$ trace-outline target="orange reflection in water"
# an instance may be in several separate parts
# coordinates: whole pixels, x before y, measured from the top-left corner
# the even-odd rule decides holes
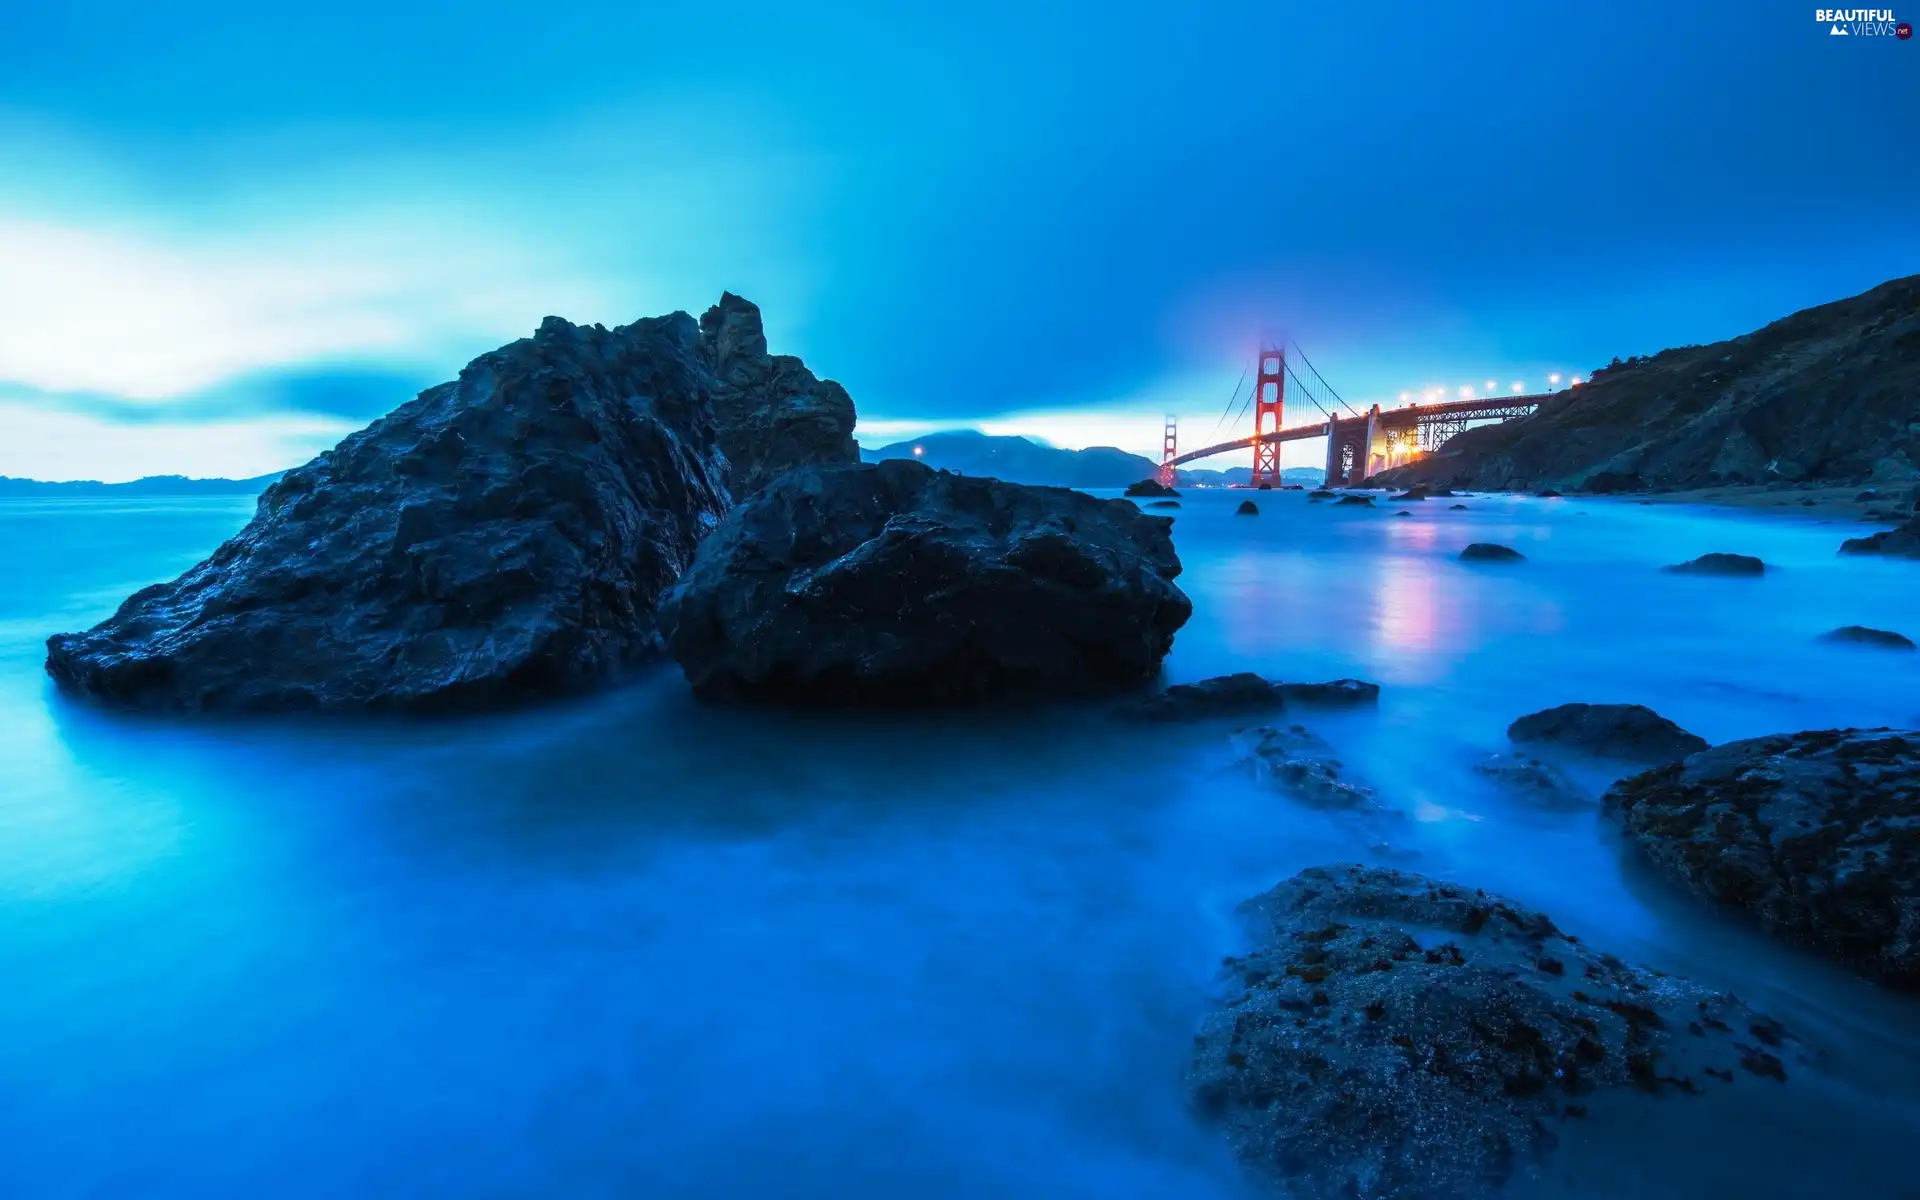
[[[1433,557],[1389,554],[1374,561],[1371,594],[1371,646],[1379,673],[1404,683],[1426,680],[1438,674],[1443,661],[1453,659],[1465,650],[1466,623],[1461,594],[1445,585],[1443,565]],[[1409,547],[1433,541],[1432,527],[1408,526],[1403,536],[1397,529],[1395,541]]]

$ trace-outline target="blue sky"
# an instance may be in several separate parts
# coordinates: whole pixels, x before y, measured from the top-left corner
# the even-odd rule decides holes
[[[1612,357],[1731,335],[1920,268],[1920,42],[1830,38],[1808,8],[1761,2],[1359,6],[1286,4],[658,5],[127,3],[8,1],[0,25],[0,473],[49,477],[259,473],[301,460],[549,313],[610,324],[681,307],[697,313],[727,287],[762,303],[774,345],[849,386],[869,441],[962,424],[1157,453],[1161,411],[1180,412],[1189,445],[1205,438],[1262,330],[1294,336],[1349,399],[1394,402],[1401,391],[1586,371]]]

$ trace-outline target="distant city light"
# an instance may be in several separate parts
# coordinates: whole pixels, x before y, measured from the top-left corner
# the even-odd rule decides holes
[[[1512,393],[1519,394],[1524,393],[1524,383],[1520,381],[1515,381],[1511,386]]]
[[[922,456],[924,452],[923,447],[919,446],[915,446],[912,451],[913,455],[917,457]]]
[[[1549,374],[1549,382],[1552,384],[1558,384],[1560,381],[1560,374]]]

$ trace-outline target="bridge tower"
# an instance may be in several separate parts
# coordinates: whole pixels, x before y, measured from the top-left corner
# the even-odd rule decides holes
[[[1254,397],[1255,430],[1254,461],[1251,483],[1256,489],[1264,484],[1276,488],[1282,486],[1279,443],[1257,441],[1261,435],[1280,430],[1283,424],[1285,361],[1283,348],[1265,347],[1261,350]]]
[[[1176,471],[1173,461],[1178,456],[1177,443],[1177,418],[1173,415],[1168,415],[1165,419],[1163,438],[1163,453],[1161,463],[1155,474],[1156,481],[1166,488],[1174,486]]]

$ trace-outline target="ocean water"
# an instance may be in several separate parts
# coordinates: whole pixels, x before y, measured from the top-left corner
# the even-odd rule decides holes
[[[1174,528],[1196,610],[1166,667],[1175,682],[1246,668],[1286,679],[1371,678],[1384,687],[1377,712],[1297,714],[1406,817],[1388,832],[1266,792],[1232,764],[1226,723],[1143,732],[1091,704],[958,716],[823,717],[702,708],[668,667],[611,696],[510,717],[423,725],[185,724],[110,716],[61,700],[40,669],[44,636],[103,618],[127,592],[186,568],[246,521],[251,500],[0,501],[0,1195],[8,1197],[1236,1197],[1256,1195],[1216,1137],[1189,1117],[1180,1076],[1220,958],[1240,946],[1235,903],[1316,862],[1383,860],[1508,894],[1621,957],[1728,988],[1789,1024],[1807,1047],[1790,1085],[1660,1099],[1564,1128],[1562,1149],[1514,1195],[1872,1197],[1920,1194],[1920,1006],[1780,946],[1676,891],[1623,852],[1594,809],[1544,812],[1491,791],[1471,769],[1519,715],[1568,700],[1645,702],[1711,740],[1836,725],[1920,725],[1920,656],[1835,647],[1816,635],[1850,622],[1920,633],[1920,565],[1836,557],[1850,526],[1609,501],[1478,497],[1407,505],[1415,516],[1307,505],[1301,493],[1261,495],[1257,520],[1231,515],[1244,493],[1189,491]],[[1713,550],[1761,554],[1774,568],[1761,580],[1675,578],[1655,568]],[[1453,556],[1475,539],[1517,546],[1525,564],[1473,568]]]

